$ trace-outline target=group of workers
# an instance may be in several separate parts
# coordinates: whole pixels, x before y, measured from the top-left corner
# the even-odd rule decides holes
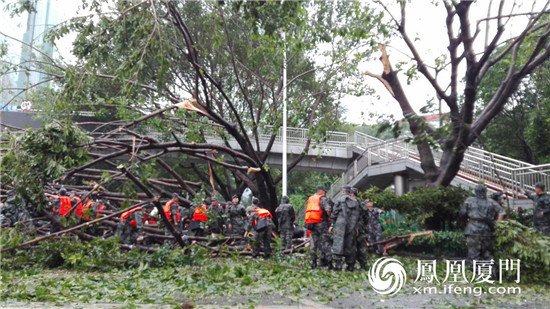
[[[338,271],[343,270],[342,262],[346,262],[348,271],[354,271],[356,260],[359,264],[361,269],[367,270],[367,254],[368,250],[367,243],[374,244],[373,248],[378,254],[382,254],[382,246],[375,243],[382,241],[382,227],[379,220],[379,216],[382,210],[375,208],[372,201],[361,201],[357,195],[358,189],[347,186],[343,186],[341,196],[334,204],[326,195],[326,189],[322,186],[317,186],[317,192],[308,199],[306,207],[305,218],[306,227],[311,233],[310,255],[312,268],[325,267]]]
[[[357,188],[344,187],[340,198],[336,204],[326,197],[326,188],[319,186],[316,193],[308,199],[305,212],[305,228],[310,231],[311,241],[310,247],[311,263],[313,268],[325,266],[331,269],[342,270],[342,258],[346,261],[348,270],[353,271],[356,259],[362,268],[366,270],[367,260],[367,242],[374,243],[382,239],[382,229],[379,220],[380,209],[373,207],[373,203],[369,201],[361,202],[357,196]],[[173,194],[172,198],[164,204],[163,211],[166,218],[179,233],[186,233],[190,236],[201,236],[212,233],[234,236],[253,236],[252,256],[257,257],[262,251],[265,259],[271,256],[271,243],[276,227],[281,241],[282,249],[290,249],[296,229],[295,223],[296,213],[287,196],[283,196],[280,204],[275,211],[278,220],[278,226],[274,225],[273,215],[269,210],[261,206],[258,198],[252,198],[252,205],[246,208],[241,204],[238,196],[233,196],[230,202],[220,202],[217,198],[205,199],[200,206],[186,208],[179,205],[179,198],[177,194]],[[144,204],[122,214],[117,233],[123,243],[133,243],[144,235],[144,226],[152,220],[158,221],[153,204]],[[172,234],[165,225],[165,236]],[[374,246],[376,252],[381,253],[381,246]],[[319,254],[319,264],[316,258]]]
[[[460,218],[465,219],[467,223],[464,233],[468,250],[467,261],[472,267],[475,261],[489,261],[494,260],[493,247],[493,234],[495,230],[495,222],[503,219],[505,215],[503,207],[507,198],[504,194],[497,194],[492,196],[492,199],[487,198],[487,189],[485,185],[479,184],[474,189],[475,197],[469,197],[462,206],[460,212]],[[535,192],[529,193],[522,190],[523,198],[528,198],[533,200],[534,207],[533,216],[533,224],[535,231],[539,232],[545,235],[550,235],[550,197],[545,191],[545,185],[541,183],[535,184]],[[498,278],[497,269],[493,268],[492,277]]]
[[[326,197],[326,189],[320,185],[315,193],[308,199],[305,211],[305,227],[309,232],[311,238],[310,247],[311,264],[313,268],[326,266],[330,269],[341,270],[343,258],[351,272],[357,259],[362,269],[366,269],[367,259],[367,242],[374,243],[382,239],[382,229],[378,217],[382,210],[373,207],[373,203],[368,201],[361,202],[357,196],[357,189],[345,186],[336,204]],[[251,206],[246,207],[241,204],[238,196],[234,195],[231,201],[221,202],[215,197],[204,199],[200,206],[184,207],[180,205],[180,197],[174,193],[170,200],[162,204],[165,217],[180,234],[198,237],[213,233],[231,236],[253,236],[252,256],[257,257],[263,252],[264,258],[269,258],[272,252],[271,243],[276,231],[281,240],[281,246],[283,250],[291,249],[293,236],[300,233],[300,228],[295,225],[296,213],[287,196],[283,196],[273,215],[268,209],[261,206],[258,198],[253,198]],[[166,242],[170,242],[172,234],[157,212],[157,208],[151,203],[144,203],[121,214],[116,233],[122,243],[133,244],[142,240],[146,234],[144,230],[145,226],[158,223],[164,227]],[[86,196],[83,201],[73,194],[69,195],[65,189],[61,187],[58,197],[52,201],[52,211],[56,217],[73,215],[83,220],[88,221],[98,217],[105,206],[92,198]],[[373,246],[377,253],[381,253],[381,246]],[[274,224],[273,217],[276,213],[278,226]]]
[[[106,209],[106,205],[96,198],[96,194],[89,194],[82,199],[74,193],[68,194],[67,190],[63,186],[58,192],[58,196],[53,198],[51,204],[53,216],[58,219],[65,216],[67,218],[73,215],[82,221],[88,221],[99,218],[100,213]],[[59,226],[54,224],[52,227],[51,232],[55,232],[59,230]]]
[[[312,268],[325,267],[338,271],[343,269],[343,261],[347,264],[347,271],[353,271],[357,261],[361,269],[367,269],[367,254],[369,250],[382,255],[382,227],[378,216],[383,212],[380,208],[375,208],[372,201],[361,201],[357,195],[357,188],[343,186],[340,198],[335,203],[326,196],[325,186],[317,186],[317,192],[308,198],[305,210],[305,226],[310,236],[310,255]],[[246,208],[241,204],[238,196],[234,195],[231,201],[221,203],[217,198],[205,199],[200,206],[186,208],[179,205],[180,197],[174,193],[171,199],[164,204],[163,211],[168,222],[180,233],[198,237],[213,233],[231,236],[253,236],[253,245],[252,256],[256,257],[263,251],[264,257],[269,258],[271,254],[271,242],[277,228],[283,249],[290,249],[296,229],[296,213],[287,196],[283,196],[280,204],[275,211],[278,220],[278,227],[274,223],[273,216],[268,209],[261,207],[259,199],[253,197],[252,205]],[[504,200],[503,194],[494,199],[488,199],[486,186],[478,185],[475,189],[475,196],[466,200],[459,215],[467,220],[466,233],[469,260],[483,259],[487,260],[492,258],[492,235],[494,228],[494,221],[502,219],[504,213],[501,206]],[[145,203],[121,214],[117,234],[123,243],[132,244],[144,237],[144,226],[161,222],[153,204]],[[73,215],[85,221],[98,217],[105,205],[87,196],[82,201],[75,195],[68,195],[65,189],[61,188],[59,195],[52,203],[52,211],[56,217]],[[550,233],[550,197],[546,194],[544,185],[537,183],[535,193],[527,196],[533,199],[535,204],[534,215],[535,229],[547,235]],[[163,223],[167,240],[172,234]]]

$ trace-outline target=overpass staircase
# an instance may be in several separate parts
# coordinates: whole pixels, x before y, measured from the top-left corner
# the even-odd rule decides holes
[[[540,182],[550,186],[550,164],[534,165],[480,149],[475,147],[469,147],[466,152],[458,174],[453,180],[451,184],[455,186],[461,186],[465,188],[472,188],[481,181],[487,185],[489,191],[504,193],[516,202],[521,195],[522,190],[534,190],[535,183]],[[401,138],[390,140],[383,140],[357,132],[354,132],[354,151],[362,152],[349,166],[339,179],[333,183],[326,194],[331,197],[338,197],[342,186],[355,184],[360,178],[369,177],[374,168],[381,165],[389,166],[403,163],[410,169],[422,173],[420,158],[416,145],[414,145],[405,138]],[[443,152],[435,149],[433,152],[437,167],[439,165]]]

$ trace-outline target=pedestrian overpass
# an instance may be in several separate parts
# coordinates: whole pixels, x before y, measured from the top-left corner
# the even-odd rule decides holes
[[[296,169],[337,173],[341,176],[328,190],[327,195],[333,198],[338,198],[342,186],[347,185],[354,186],[362,190],[372,186],[383,188],[393,185],[396,194],[401,195],[425,183],[420,163],[420,158],[416,146],[402,138],[390,140],[383,140],[356,131],[352,133],[329,131],[320,140],[312,139],[309,150],[302,160],[297,164]],[[504,192],[515,200],[514,204],[529,204],[517,202],[520,189],[532,190],[538,181],[550,186],[550,164],[534,165],[479,149],[474,147],[468,147],[459,172],[450,185],[466,188],[473,188],[478,182],[483,181],[491,192]],[[309,129],[297,128],[287,128],[287,151],[290,163],[297,156],[303,153],[306,144],[311,137]],[[37,121],[33,122],[31,113],[8,112],[2,111],[1,116],[1,123],[17,127],[28,125],[37,126]],[[266,161],[267,166],[281,167],[282,157],[282,129],[278,130]],[[273,132],[272,128],[266,127],[258,135],[258,143],[253,143],[260,153],[265,152],[270,142]],[[220,135],[206,132],[203,138],[209,143],[220,145],[228,144],[234,149],[241,149],[234,139],[223,140]],[[434,157],[438,166],[443,152],[434,150]],[[146,134],[164,136],[160,133],[150,131]],[[212,127],[212,132],[220,128]],[[252,132],[247,133],[252,137]]]
[[[342,176],[328,189],[327,195],[332,198],[337,198],[340,194],[342,186],[347,185],[356,187],[363,190],[373,186],[384,188],[393,185],[396,194],[401,195],[415,188],[424,186],[425,181],[417,147],[403,138],[384,140],[356,131],[352,133],[330,131],[326,133],[324,141],[311,141],[310,151],[296,167],[300,169],[338,173]],[[534,190],[535,183],[540,182],[550,186],[550,164],[534,165],[493,153],[474,147],[469,147],[465,154],[460,170],[450,185],[471,189],[481,181],[485,183],[490,192],[503,192],[512,199],[512,205],[530,207],[531,201],[519,198],[521,189]],[[292,156],[302,153],[310,135],[308,129],[294,128],[287,128],[287,142],[288,154]],[[281,167],[282,139],[282,132],[280,128],[266,161],[269,166]],[[271,133],[259,134],[259,152],[265,150],[271,138]],[[220,138],[213,135],[204,137],[210,143],[223,144]],[[442,151],[434,149],[434,159],[439,167]],[[239,149],[239,145],[234,140],[229,142],[233,148]]]

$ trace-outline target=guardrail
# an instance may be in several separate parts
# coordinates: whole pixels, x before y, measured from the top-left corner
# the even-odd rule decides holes
[[[550,181],[550,164],[546,164],[537,166],[470,146],[464,156],[458,176],[473,182],[483,181],[490,184],[495,188],[517,198],[521,189],[533,190],[536,183],[540,182],[549,185]],[[411,143],[407,143],[404,138],[386,141],[378,140],[374,137],[360,136],[357,131],[354,135],[354,140],[365,147],[363,154],[349,165],[348,170],[328,189],[328,196],[336,196],[343,185],[347,184],[365,169],[376,163],[389,162],[400,160],[413,160],[418,162],[419,154],[415,146]],[[439,165],[443,151],[434,151],[434,157],[437,165]]]

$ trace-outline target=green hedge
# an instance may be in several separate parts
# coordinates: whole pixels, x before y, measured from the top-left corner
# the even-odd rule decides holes
[[[433,231],[433,237],[425,236],[415,237],[413,241],[409,244],[406,243],[397,249],[411,252],[432,255],[435,257],[456,258],[465,258],[467,255],[467,250],[465,237],[462,231]],[[387,238],[392,236],[408,234],[419,232],[416,230],[396,228],[394,229],[384,231],[383,235]]]
[[[398,196],[389,190],[380,191],[378,188],[374,187],[360,194],[361,199],[368,199],[373,201],[375,206],[387,211],[394,209],[410,221],[415,221],[427,229],[434,230],[443,230],[447,228],[457,228],[456,224],[461,206],[465,200],[469,196],[469,192],[461,188],[451,187],[428,188],[424,189],[420,188],[416,190],[400,196]]]

